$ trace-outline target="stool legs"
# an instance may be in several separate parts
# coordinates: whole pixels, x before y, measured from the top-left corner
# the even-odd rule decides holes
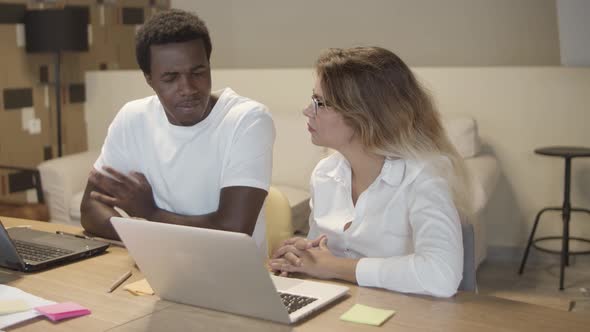
[[[564,197],[562,215],[563,224],[562,245],[561,259],[560,270],[560,290],[564,290],[564,275],[565,265],[569,266],[569,226],[571,205],[570,202],[570,192],[571,170],[571,158],[565,158],[564,192]]]
[[[564,282],[565,266],[569,266],[569,242],[570,238],[569,233],[569,225],[571,212],[572,210],[570,202],[571,163],[571,158],[567,157],[565,159],[564,190],[564,199],[562,208],[547,208],[543,209],[537,214],[525,251],[518,274],[522,274],[524,269],[530,248],[533,242],[537,226],[541,216],[545,212],[551,210],[562,211],[562,219],[563,225],[561,257],[560,262],[560,278],[559,289],[564,290]],[[574,208],[573,211],[587,212],[585,209],[578,209]]]
[[[564,211],[563,215],[562,213],[563,223],[562,246],[561,254],[560,269],[560,280],[559,289],[562,290],[564,289],[564,278],[565,266],[569,266],[569,227],[570,215]]]
[[[553,207],[547,207],[549,208],[545,208],[538,212],[535,219],[531,233],[530,233],[528,242],[522,259],[519,271],[519,274],[522,274],[527,260],[531,245],[532,245],[535,233],[541,216],[544,212],[551,211],[561,211],[561,208]]]

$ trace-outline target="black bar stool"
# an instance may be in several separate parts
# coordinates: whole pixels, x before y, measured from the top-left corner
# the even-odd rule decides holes
[[[580,157],[590,157],[590,148],[578,147],[546,147],[533,150],[537,154],[549,156],[561,157],[565,159],[564,197],[563,207],[547,207],[538,212],[534,222],[519,270],[519,274],[522,274],[524,269],[531,245],[537,249],[546,252],[561,255],[560,274],[560,290],[564,290],[564,272],[565,266],[569,266],[569,255],[590,254],[590,250],[582,251],[569,251],[569,241],[572,240],[582,242],[590,243],[589,239],[577,237],[571,237],[569,234],[569,226],[570,216],[572,212],[584,212],[590,214],[590,210],[586,209],[571,207],[570,200],[571,168],[571,162],[573,158]],[[562,211],[563,231],[562,236],[550,236],[533,239],[541,216],[546,211]],[[557,239],[562,239],[562,247],[561,251],[550,250],[537,245],[537,242],[548,240],[554,240]]]

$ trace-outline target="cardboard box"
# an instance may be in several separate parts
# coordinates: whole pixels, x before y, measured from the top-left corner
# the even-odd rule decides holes
[[[84,105],[81,103],[76,103],[72,104],[67,104],[64,110],[64,120],[63,135],[65,146],[64,155],[68,155],[74,153],[82,152],[87,150],[87,143],[86,126],[84,116]]]
[[[107,37],[108,43],[115,46],[117,57],[116,61],[118,65],[118,69],[140,69],[136,62],[135,53],[135,26],[130,26],[118,25],[116,26],[109,27]]]
[[[55,87],[49,83],[55,82],[55,55],[42,53],[30,54],[26,53],[24,46],[17,46],[17,24],[0,24],[0,52],[4,61],[0,65],[0,164],[9,164],[21,166],[33,167],[43,160],[46,147],[50,145],[54,158],[57,154],[57,123]],[[62,140],[65,154],[85,151],[87,146],[86,125],[84,120],[83,103],[68,103],[68,84],[84,82],[84,71],[101,69],[101,65],[109,69],[138,69],[135,57],[135,33],[138,25],[122,25],[121,15],[123,7],[143,8],[146,20],[160,7],[169,7],[169,0],[162,0],[151,2],[147,0],[107,0],[101,5],[94,0],[62,0],[51,3],[38,3],[25,0],[0,0],[0,3],[17,3],[26,4],[29,9],[62,7],[65,5],[88,6],[92,33],[92,42],[88,52],[62,54],[61,83],[62,117]],[[28,130],[23,130],[23,115],[20,109],[7,111],[3,109],[3,96],[1,90],[7,88],[32,88],[34,117],[41,121],[41,133],[31,135]],[[42,83],[40,77],[40,69],[43,65],[47,68],[45,77],[49,82]]]

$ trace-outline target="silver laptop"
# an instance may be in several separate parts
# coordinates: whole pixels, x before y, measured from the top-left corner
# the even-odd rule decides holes
[[[59,234],[40,231],[27,228],[15,228],[5,229],[0,221],[0,267],[27,272],[37,271],[49,268],[102,253],[109,247],[108,243],[88,239],[81,236],[65,234]]]
[[[297,321],[335,300],[347,294],[348,287],[299,279],[278,277],[270,274],[264,264],[264,257],[252,238],[245,234],[161,223],[126,218],[112,217],[111,222],[133,258],[156,293],[163,299],[186,304],[289,324]]]

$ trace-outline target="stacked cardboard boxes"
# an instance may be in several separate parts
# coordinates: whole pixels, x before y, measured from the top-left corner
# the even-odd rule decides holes
[[[89,11],[88,35],[89,49],[85,52],[64,52],[61,57],[61,71],[62,133],[62,148],[65,155],[87,150],[86,125],[83,110],[85,97],[84,76],[86,71],[122,69],[136,69],[134,42],[135,31],[145,20],[158,11],[169,8],[169,0],[72,0],[50,1],[0,0],[0,94],[0,165],[34,167],[44,160],[57,157],[57,133],[55,105],[55,68],[56,56],[52,54],[32,54],[26,52],[24,17],[26,10],[60,8],[67,6],[77,6]],[[0,169],[0,200],[21,201],[26,199],[25,194],[13,192],[15,172]]]

